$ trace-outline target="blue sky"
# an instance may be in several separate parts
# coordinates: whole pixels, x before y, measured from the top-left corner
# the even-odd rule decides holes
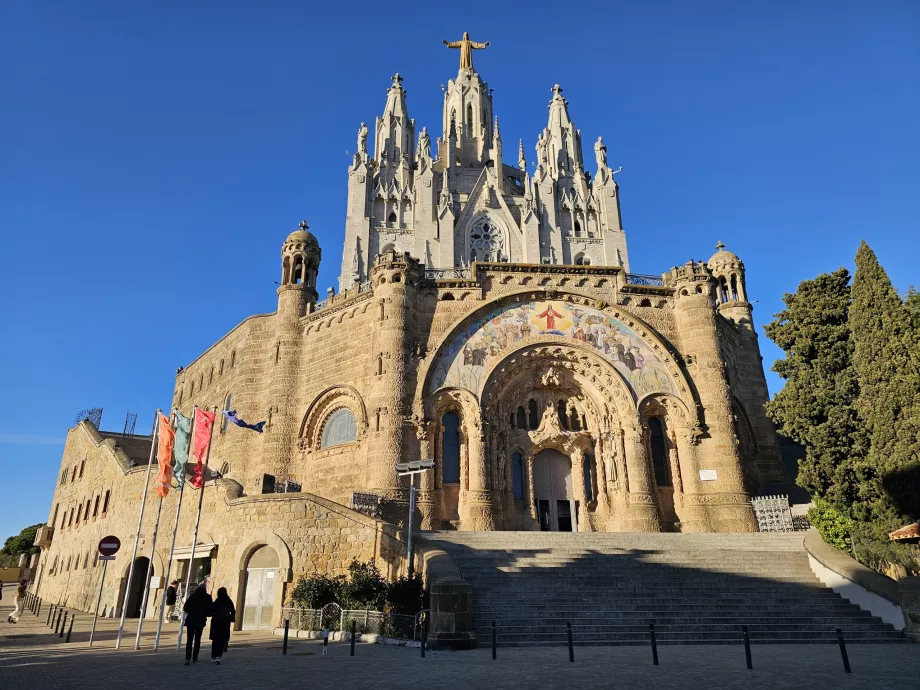
[[[659,273],[690,258],[706,259],[720,238],[745,261],[757,326],[767,323],[800,281],[851,263],[860,239],[870,242],[899,290],[918,282],[918,111],[920,107],[920,5],[913,1],[601,2],[563,12],[559,3],[389,3],[61,1],[9,0],[0,6],[0,288],[4,297],[0,364],[0,463],[7,479],[0,491],[0,539],[47,517],[66,430],[81,407],[104,406],[103,428],[121,429],[126,410],[139,411],[138,430],[148,432],[154,408],[169,406],[175,367],[186,364],[247,315],[273,311],[281,241],[305,217],[324,248],[319,292],[336,283],[344,228],[346,168],[358,125],[380,114],[392,73],[404,75],[410,115],[436,133],[440,123],[441,85],[456,74],[458,55],[440,44],[464,32],[493,46],[474,55],[477,69],[492,87],[509,163],[522,136],[529,158],[545,121],[552,84],[560,83],[585,143],[603,135],[611,164],[619,167],[623,218],[634,272]],[[760,333],[767,367],[779,353]],[[772,392],[780,381],[768,373]]]

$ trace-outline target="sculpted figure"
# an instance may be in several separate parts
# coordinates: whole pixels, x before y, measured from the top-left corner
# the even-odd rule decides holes
[[[367,145],[368,129],[365,123],[362,122],[359,129],[358,134],[358,153],[362,155],[362,156],[366,156],[367,152]]]
[[[430,137],[427,132],[427,127],[423,127],[418,140],[418,157],[430,157]]]
[[[460,71],[473,72],[472,53],[472,49],[484,49],[490,45],[490,42],[478,43],[470,40],[468,32],[464,32],[463,36],[461,40],[451,42],[446,40],[442,40],[443,44],[449,48],[453,48],[460,49]]]
[[[545,136],[545,132],[541,132],[538,137],[538,140],[536,145],[537,157],[537,161],[538,165],[547,163],[547,139]]]
[[[594,146],[595,155],[598,169],[607,168],[607,148],[603,141],[602,137],[599,137]]]

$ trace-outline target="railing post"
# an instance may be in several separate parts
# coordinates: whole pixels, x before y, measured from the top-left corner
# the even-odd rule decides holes
[[[285,621],[284,630],[283,644],[282,651],[283,655],[287,654],[288,643],[289,629],[290,619],[286,617]]]
[[[649,624],[650,639],[652,652],[653,665],[659,665],[659,661],[658,657],[656,636],[654,624]]]
[[[356,622],[353,618],[352,622],[351,631],[350,652],[350,656],[355,656],[356,631]]]
[[[841,627],[837,628],[836,633],[845,673],[851,673],[851,669]]]
[[[497,655],[497,639],[496,624],[493,620],[491,624],[492,644],[492,659],[496,661]]]
[[[752,661],[748,628],[746,625],[742,626],[743,640],[745,652],[746,664],[747,669],[752,670]]]
[[[63,624],[60,629],[60,630],[58,637],[62,639],[64,635],[64,631],[67,625],[68,611],[64,612]]]
[[[75,616],[72,616],[71,619],[69,628],[66,636],[65,643],[69,643],[75,620]]]
[[[566,622],[568,643],[569,659],[570,662],[574,662],[574,655],[573,640],[572,627],[570,622]]]

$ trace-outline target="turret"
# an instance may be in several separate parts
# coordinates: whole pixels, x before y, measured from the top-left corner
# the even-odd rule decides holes
[[[456,146],[453,159],[448,158],[446,162],[451,167],[458,166],[462,168],[480,168],[489,160],[494,133],[493,122],[492,99],[488,85],[476,72],[460,70],[455,80],[450,80],[445,91],[443,113],[443,140],[451,142],[452,131],[456,136]]]
[[[321,256],[321,251],[318,241],[308,230],[309,225],[303,220],[297,230],[290,234],[282,246],[282,276],[281,283],[277,291],[279,300],[278,305],[278,315],[284,318],[296,319],[308,312],[317,301],[316,282]]]
[[[749,329],[753,328],[751,317],[751,306],[747,299],[745,283],[745,275],[743,262],[733,253],[725,250],[725,246],[721,241],[716,244],[717,252],[708,260],[707,265],[716,281],[716,293],[719,312],[724,316]]]

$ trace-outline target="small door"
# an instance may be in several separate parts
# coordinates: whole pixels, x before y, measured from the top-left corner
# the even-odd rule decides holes
[[[557,507],[556,507],[558,526],[558,531],[565,532],[571,532],[572,528],[571,505],[569,501],[565,500],[557,500]]]
[[[243,622],[242,629],[268,629],[272,627],[275,574],[275,569],[256,569],[247,569],[247,576]]]
[[[538,500],[540,527],[542,531],[552,531],[551,520],[548,500]]]

